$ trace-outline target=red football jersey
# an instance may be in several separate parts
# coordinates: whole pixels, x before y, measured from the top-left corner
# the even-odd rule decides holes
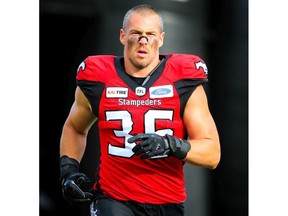
[[[203,60],[197,56],[184,54],[159,55],[162,61],[146,83],[140,86],[125,72],[123,65],[123,57],[104,55],[90,56],[83,61],[78,68],[77,83],[88,99],[96,116],[98,117],[99,139],[101,151],[99,169],[99,179],[94,186],[94,190],[100,189],[103,193],[119,200],[156,204],[185,202],[186,197],[183,167],[184,163],[179,159],[164,155],[145,160],[133,154],[132,149],[136,144],[126,142],[130,137],[139,133],[156,133],[160,135],[170,134],[180,138],[188,138],[183,122],[183,112],[187,101],[197,85],[207,82],[207,68]]]

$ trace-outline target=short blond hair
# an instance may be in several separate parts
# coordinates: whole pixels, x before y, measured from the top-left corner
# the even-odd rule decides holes
[[[164,30],[164,26],[162,16],[158,10],[150,5],[146,4],[143,4],[135,6],[128,11],[127,12],[124,17],[122,27],[125,31],[127,25],[128,19],[129,21],[129,16],[134,12],[140,13],[140,14],[144,15],[148,15],[155,14],[159,16],[160,24],[160,31],[163,32]]]

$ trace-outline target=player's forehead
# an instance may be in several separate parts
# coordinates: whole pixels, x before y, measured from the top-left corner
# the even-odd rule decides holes
[[[155,13],[144,13],[132,12],[127,20],[126,31],[135,31],[156,32],[161,33],[161,24],[160,17]]]

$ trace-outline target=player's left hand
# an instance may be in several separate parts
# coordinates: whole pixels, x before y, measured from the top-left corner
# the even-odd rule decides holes
[[[186,140],[181,139],[171,135],[166,134],[165,136],[161,136],[157,134],[149,133],[145,134],[138,134],[128,139],[129,144],[130,143],[136,143],[132,150],[135,154],[136,155],[141,155],[141,158],[144,159],[150,158],[155,156],[166,155],[173,156],[182,160],[183,159],[185,158],[188,152],[191,148],[191,147],[190,143]]]
[[[165,139],[165,138],[157,134],[151,134],[147,133],[149,134],[138,134],[128,139],[129,144],[130,143],[139,142],[132,150],[135,154],[136,155],[140,155],[142,154],[141,158],[144,159],[150,158],[154,156],[163,155],[167,154],[170,150],[169,145]]]

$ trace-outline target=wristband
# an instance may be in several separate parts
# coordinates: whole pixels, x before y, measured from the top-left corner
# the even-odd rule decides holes
[[[171,135],[167,134],[166,133],[165,137],[167,140],[169,144],[170,148],[170,152],[168,154],[175,157],[179,158],[183,160],[187,155],[187,154],[191,148],[191,147],[190,143],[186,140],[181,139]]]

